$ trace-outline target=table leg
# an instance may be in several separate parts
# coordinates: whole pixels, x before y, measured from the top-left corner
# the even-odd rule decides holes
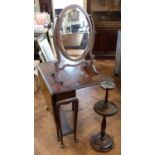
[[[76,137],[77,125],[78,109],[79,104],[78,99],[77,100],[73,102],[74,108],[74,141],[77,142],[78,142]]]
[[[58,125],[56,125],[57,135],[57,140],[60,141],[59,133],[59,129]]]
[[[65,147],[64,146],[63,139],[62,124],[61,121],[61,117],[60,110],[61,112],[60,108],[62,104],[63,105],[67,104],[72,103],[72,107],[74,107],[74,139],[76,143],[77,141],[76,136],[77,122],[78,108],[78,104],[79,102],[77,98],[75,97],[73,98],[71,98],[64,100],[56,102],[56,119],[58,123],[57,122],[58,126],[57,130],[57,134],[58,138],[60,135],[61,148]]]
[[[73,101],[72,103],[72,111],[76,110],[75,109],[75,105]]]
[[[62,129],[60,115],[60,105],[57,105],[57,109],[56,107],[57,111],[58,124],[59,130],[57,130],[57,135],[59,138],[59,133],[60,133],[60,138],[61,146],[59,147],[63,148],[64,146],[63,140]],[[59,132],[58,132],[58,131],[59,131]]]

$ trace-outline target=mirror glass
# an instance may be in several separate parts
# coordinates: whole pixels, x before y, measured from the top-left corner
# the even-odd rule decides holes
[[[90,34],[90,30],[89,26],[88,21],[85,15],[80,9],[76,8],[72,8],[68,10],[67,10],[64,15],[62,21],[59,34],[61,45],[64,50],[61,52],[65,52],[63,54],[73,60],[80,59],[84,54],[87,48],[89,40]]]

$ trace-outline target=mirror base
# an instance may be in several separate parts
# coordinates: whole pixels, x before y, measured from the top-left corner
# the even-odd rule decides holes
[[[94,73],[97,74],[98,74],[98,72],[94,64],[91,65],[91,66]]]
[[[59,72],[55,72],[54,74],[53,72],[51,76],[55,78],[53,79],[55,79],[57,83],[62,84],[63,84],[63,82],[59,75]]]
[[[62,69],[63,71],[65,67],[69,67],[82,66],[84,65],[84,68],[88,68],[90,70],[95,74],[98,74],[98,72],[95,66],[92,61],[93,60],[90,61],[86,60],[82,60],[80,63],[76,64],[66,64],[61,67],[60,68],[58,64],[54,64],[55,66],[55,71],[56,72],[52,73],[52,75],[56,81],[57,83],[62,84],[63,84],[63,81],[60,76],[59,73]]]
[[[95,65],[90,62],[87,62],[85,67],[84,65],[84,68],[88,68],[87,67],[95,74],[98,74],[98,72],[95,66]]]

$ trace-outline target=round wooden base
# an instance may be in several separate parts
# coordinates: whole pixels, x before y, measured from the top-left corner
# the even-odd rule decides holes
[[[97,134],[92,136],[90,140],[90,143],[93,148],[98,151],[103,152],[107,152],[111,150],[113,146],[113,142],[109,135],[104,134],[106,135],[102,138],[100,133]]]

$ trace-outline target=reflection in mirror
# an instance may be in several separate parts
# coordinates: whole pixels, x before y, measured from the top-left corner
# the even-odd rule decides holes
[[[90,30],[89,28],[87,19],[85,15],[80,9],[76,8],[72,8],[67,11],[66,12],[63,17],[60,33],[60,40],[64,49],[65,55],[66,55],[70,58],[75,60],[81,58],[88,45]]]

